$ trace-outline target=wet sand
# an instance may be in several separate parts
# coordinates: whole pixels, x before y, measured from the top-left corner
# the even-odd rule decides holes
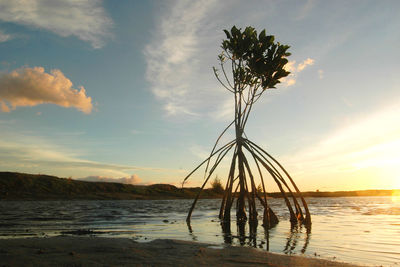
[[[127,238],[76,237],[64,236],[47,238],[0,239],[0,266],[117,266],[243,266],[349,266],[354,265],[301,256],[290,256],[271,253],[247,247],[228,247],[220,249],[208,244],[174,240],[164,240],[160,239],[145,243],[139,243]]]

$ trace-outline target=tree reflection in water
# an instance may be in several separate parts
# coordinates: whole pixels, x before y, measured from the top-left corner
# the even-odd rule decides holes
[[[270,233],[273,228],[269,229],[263,226],[264,232],[264,236],[265,240],[260,240],[259,245],[257,242],[257,223],[253,224],[248,224],[250,228],[246,236],[246,223],[241,223],[237,224],[237,235],[233,235],[231,229],[231,225],[228,221],[228,223],[221,222],[221,226],[223,235],[223,239],[225,244],[233,244],[235,240],[238,240],[241,246],[249,246],[257,248],[265,248],[268,252],[270,249]],[[302,255],[305,253],[309,244],[311,235],[311,225],[299,224],[290,224],[290,230],[286,239],[285,245],[282,251],[286,254],[290,254],[295,253],[295,250],[298,245],[300,239],[305,231],[305,237],[303,246],[300,251]],[[192,228],[189,226],[190,230]]]
[[[291,224],[291,228],[290,231],[285,247],[283,251],[286,254],[292,254],[294,251],[301,236],[304,227],[306,231],[306,234],[304,244],[301,250],[301,253],[304,254],[306,250],[309,243],[311,231],[311,225],[307,226],[305,225]]]

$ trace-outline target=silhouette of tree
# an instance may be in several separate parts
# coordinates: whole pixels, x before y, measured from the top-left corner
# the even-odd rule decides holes
[[[215,193],[219,193],[219,194],[224,192],[224,189],[220,179],[219,179],[217,175],[212,182],[211,180],[211,188]]]
[[[301,222],[311,225],[311,218],[307,204],[293,180],[288,173],[279,162],[259,146],[248,139],[245,133],[245,127],[253,106],[268,89],[274,88],[282,79],[290,74],[284,67],[288,62],[287,57],[291,55],[288,51],[289,46],[274,42],[274,36],[266,34],[265,29],[258,35],[256,30],[252,27],[247,27],[242,31],[234,26],[230,31],[224,30],[226,38],[222,43],[222,53],[218,56],[219,64],[219,69],[213,68],[215,76],[224,88],[233,94],[235,107],[234,119],[224,130],[218,138],[208,158],[198,166],[184,179],[183,183],[196,171],[205,164],[204,182],[201,188],[203,189],[218,166],[227,153],[233,150],[233,154],[219,214],[220,219],[224,222],[230,222],[232,204],[236,199],[236,217],[238,223],[245,223],[248,219],[250,224],[257,224],[256,198],[260,201],[264,208],[263,226],[270,227],[278,223],[278,218],[268,205],[264,179],[264,174],[269,174],[277,185],[287,206],[290,213],[290,221],[294,223]],[[222,146],[218,147],[220,138],[234,125],[235,139]],[[254,168],[260,177],[263,193],[261,198],[258,193],[255,185]],[[186,222],[190,223],[191,214],[202,191],[200,190],[189,211]],[[300,199],[305,212],[305,218],[300,204],[298,198]],[[246,212],[246,199],[248,212],[249,219]],[[288,199],[292,197],[292,202]]]

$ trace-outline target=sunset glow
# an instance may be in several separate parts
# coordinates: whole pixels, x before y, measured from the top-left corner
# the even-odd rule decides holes
[[[400,190],[394,190],[392,194],[392,198],[391,196],[393,202],[400,203]]]
[[[265,28],[279,42],[290,45],[287,70],[291,72],[274,90],[268,90],[256,104],[246,127],[246,135],[277,158],[289,172],[302,190],[321,190],[400,189],[400,88],[398,51],[400,19],[397,13],[399,3],[362,2],[350,6],[346,1],[302,1],[286,2],[224,3],[212,0],[198,2],[170,1],[159,5],[146,2],[133,2],[111,5],[101,1],[64,1],[58,4],[35,0],[35,9],[11,0],[3,2],[0,16],[0,170],[31,173],[41,173],[74,178],[121,181],[144,184],[161,183],[180,185],[186,174],[207,156],[219,134],[233,119],[234,110],[232,100],[215,78],[211,67],[218,67],[217,55],[221,52],[220,44],[225,35],[222,29],[251,26],[258,30]],[[223,163],[216,174],[225,182],[229,163]],[[203,183],[203,175],[195,175],[187,185],[198,186]],[[220,142],[229,142],[235,133],[229,130]],[[272,184],[269,190],[278,190]]]
[[[235,1],[201,0],[124,1],[108,0],[0,0],[0,266],[44,266],[63,265],[86,266],[226,266],[400,266],[400,0],[263,0]]]

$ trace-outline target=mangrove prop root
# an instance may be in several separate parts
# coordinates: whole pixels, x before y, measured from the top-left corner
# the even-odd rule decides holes
[[[263,225],[269,228],[275,225],[280,221],[268,204],[265,186],[264,175],[266,173],[270,175],[278,187],[290,214],[290,222],[295,223],[300,222],[306,224],[311,224],[311,217],[309,213],[308,207],[298,188],[295,184],[293,180],[279,162],[263,149],[246,138],[241,140],[243,142],[238,146],[237,142],[231,141],[219,149],[213,151],[212,155],[201,163],[211,162],[212,158],[216,157],[214,164],[212,164],[207,176],[190,209],[187,218],[187,222],[190,223],[192,213],[200,195],[205,186],[216,169],[225,156],[235,147],[231,163],[228,177],[224,190],[219,213],[219,218],[226,223],[230,222],[231,210],[233,201],[236,200],[236,212],[237,222],[242,223],[248,221],[253,224],[257,221],[258,213],[257,215],[256,200],[259,200],[264,209],[263,216]],[[250,163],[248,159],[252,159],[257,168],[262,187],[262,192],[257,192],[254,175]],[[296,192],[294,193],[285,179],[288,179]],[[300,198],[303,207],[302,207],[296,198]],[[262,193],[262,198],[258,193]],[[292,197],[292,202],[288,197]],[[302,210],[304,207],[304,214]],[[306,215],[304,219],[303,214]],[[246,155],[249,154],[250,158]]]

